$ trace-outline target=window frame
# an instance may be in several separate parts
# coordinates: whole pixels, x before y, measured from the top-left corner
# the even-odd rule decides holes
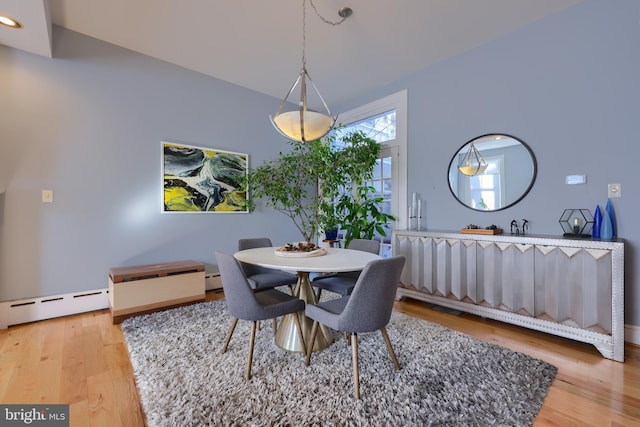
[[[392,229],[406,229],[408,224],[407,209],[402,206],[407,206],[408,170],[407,147],[407,113],[408,109],[407,96],[407,89],[395,93],[339,114],[339,123],[348,125],[391,110],[396,110],[396,138],[381,143],[381,148],[390,148],[392,153],[397,153],[397,157],[393,162],[393,166],[398,168],[393,173],[394,180],[397,176],[397,194],[393,194],[392,215],[396,218],[395,225]]]

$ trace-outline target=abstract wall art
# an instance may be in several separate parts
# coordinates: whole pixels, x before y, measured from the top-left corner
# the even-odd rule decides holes
[[[248,173],[248,155],[244,154],[210,148],[192,146],[162,141],[163,207],[163,213],[248,213],[247,192],[243,187],[243,181]]]

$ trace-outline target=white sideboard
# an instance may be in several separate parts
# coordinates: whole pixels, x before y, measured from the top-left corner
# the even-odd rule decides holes
[[[622,240],[606,241],[587,239],[571,239],[553,236],[519,235],[475,235],[452,232],[396,230],[392,235],[393,255],[405,255],[406,261],[397,295],[398,299],[407,296],[442,306],[580,341],[593,344],[605,358],[624,362],[624,244]]]

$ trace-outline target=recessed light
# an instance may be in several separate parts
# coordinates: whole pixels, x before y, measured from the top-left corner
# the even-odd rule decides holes
[[[1,24],[10,28],[19,29],[17,28],[22,28],[22,25],[17,21],[9,17],[4,15],[0,15],[0,24]]]

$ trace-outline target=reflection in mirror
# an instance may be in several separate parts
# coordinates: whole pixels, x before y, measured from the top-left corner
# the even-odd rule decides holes
[[[537,168],[535,156],[527,144],[515,137],[503,134],[488,134],[470,140],[457,151],[450,163],[448,171],[448,179],[451,192],[458,201],[469,208],[480,211],[497,211],[512,206],[524,198],[531,188],[536,178]],[[474,146],[486,164],[486,168],[479,173],[472,175],[465,174],[459,169],[459,165],[464,163],[463,159]]]

